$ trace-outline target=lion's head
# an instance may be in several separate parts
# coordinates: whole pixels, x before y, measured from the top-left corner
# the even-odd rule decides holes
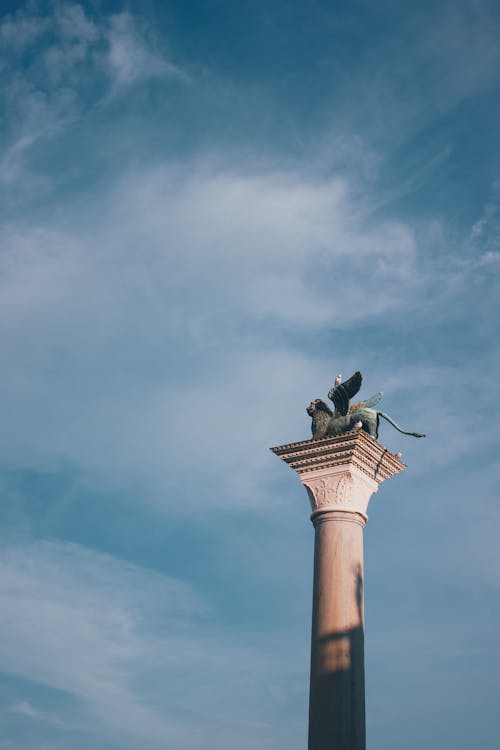
[[[333,413],[326,403],[320,399],[314,399],[306,410],[308,414],[312,419],[311,429],[314,440],[326,435],[328,431],[329,425],[333,416]]]
[[[311,403],[306,410],[307,414],[312,417],[318,412],[325,412],[329,416],[333,416],[333,413],[326,403],[320,399],[314,399]]]

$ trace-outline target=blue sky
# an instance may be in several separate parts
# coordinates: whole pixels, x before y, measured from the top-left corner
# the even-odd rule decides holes
[[[1,185],[0,330],[2,357],[0,456],[0,750],[270,749],[305,748],[313,537],[306,494],[294,475],[267,448],[310,436],[306,404],[326,394],[337,373],[364,372],[363,395],[385,390],[383,407],[408,429],[429,433],[419,442],[382,427],[379,439],[392,450],[402,450],[409,469],[384,485],[372,501],[365,535],[367,721],[369,750],[456,750],[497,746],[499,574],[498,520],[498,277],[500,266],[500,14],[495,2],[240,2],[3,2],[1,6]]]

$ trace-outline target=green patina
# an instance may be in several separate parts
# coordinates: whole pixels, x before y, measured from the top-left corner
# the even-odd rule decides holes
[[[356,428],[362,429],[374,437],[378,437],[379,422],[381,417],[394,426],[396,430],[404,434],[420,438],[426,436],[422,433],[412,432],[401,429],[397,423],[388,415],[382,411],[373,408],[383,396],[382,391],[367,400],[350,405],[350,399],[358,393],[362,382],[362,375],[358,370],[346,381],[342,383],[339,376],[327,395],[334,404],[335,408],[333,412],[325,402],[319,399],[312,401],[306,411],[312,418],[312,430],[313,440],[328,436],[335,436]]]

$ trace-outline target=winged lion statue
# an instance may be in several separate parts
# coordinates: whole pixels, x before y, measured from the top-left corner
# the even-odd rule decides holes
[[[380,410],[373,408],[383,396],[382,391],[367,400],[358,402],[351,405],[350,400],[359,392],[362,381],[362,374],[358,371],[343,383],[339,374],[336,379],[335,384],[328,393],[328,397],[333,403],[335,408],[334,412],[323,400],[319,399],[312,401],[306,411],[312,419],[311,427],[313,439],[318,439],[328,436],[335,436],[356,428],[362,429],[375,438],[377,438],[380,418],[386,420],[397,430],[403,434],[410,435],[418,438],[425,437],[423,433],[411,432],[401,429],[397,423],[387,414]]]

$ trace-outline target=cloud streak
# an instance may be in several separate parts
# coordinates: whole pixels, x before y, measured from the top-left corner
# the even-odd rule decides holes
[[[92,484],[110,486],[140,480],[155,495],[181,488],[183,500],[200,495],[199,481],[222,504],[252,494],[265,500],[266,493],[259,480],[271,434],[276,442],[309,432],[304,414],[290,415],[288,405],[317,390],[331,366],[331,352],[314,345],[314,337],[353,331],[392,318],[423,320],[465,300],[469,283],[487,279],[487,251],[473,265],[452,255],[443,234],[437,263],[429,253],[428,238],[401,221],[366,219],[345,178],[315,178],[296,170],[229,168],[211,159],[184,163],[166,161],[154,168],[129,171],[82,206],[66,204],[66,214],[42,225],[4,225],[1,287],[2,337],[9,396],[2,405],[6,425],[1,452],[5,466],[56,467],[68,462],[89,477]],[[439,432],[455,436],[440,448],[429,447],[428,459],[449,461],[466,447],[460,436],[466,418],[471,436],[475,417],[454,416],[457,401],[448,402],[447,383],[458,376],[443,364],[430,369],[427,361],[411,368],[392,364],[379,370],[380,384],[395,396],[402,381],[410,391],[423,386],[427,394],[418,412],[407,402],[400,408],[416,428],[427,432],[436,409],[441,415]],[[464,399],[468,379],[477,377],[465,362],[457,383],[457,399]],[[197,481],[189,468],[195,463],[200,473]]]
[[[200,748],[204,746],[203,731],[216,731],[223,747],[231,748],[237,721],[247,726],[244,747],[251,747],[252,738],[261,737],[266,748],[271,730],[261,698],[262,685],[269,679],[270,662],[233,636],[218,632],[205,605],[190,587],[184,583],[76,545],[20,540],[15,547],[3,547],[0,564],[0,590],[2,638],[0,660],[3,672],[71,694],[78,702],[63,718],[22,699],[7,710],[41,724],[79,729],[91,739],[93,731],[122,747],[144,746]],[[182,717],[190,703],[190,729]],[[217,684],[217,693],[213,693],[212,680]],[[276,705],[280,698],[267,697]]]
[[[289,368],[307,379],[313,379],[326,357],[313,353],[310,362],[286,344],[290,331],[311,335],[326,327],[345,329],[416,302],[419,279],[414,274],[417,252],[411,228],[394,221],[363,226],[351,219],[349,187],[343,180],[310,180],[297,172],[271,171],[247,174],[213,166],[163,164],[159,169],[128,174],[87,208],[83,222],[79,207],[51,226],[4,227],[2,315],[5,351],[10,351],[4,376],[10,385],[10,432],[3,454],[16,464],[28,457],[37,465],[69,461],[116,476],[138,473],[165,481],[181,463],[203,459],[208,471],[224,476],[220,455],[238,462],[246,454],[254,471],[253,456],[262,451],[277,414],[266,393],[282,393],[285,405],[295,392],[286,393]],[[284,408],[278,411],[284,434],[292,428]],[[211,433],[213,448],[203,443]]]
[[[126,94],[130,87],[154,78],[188,82],[188,75],[158,50],[153,51],[151,30],[138,28],[133,16],[125,11],[111,15],[91,17],[81,4],[55,2],[48,7],[38,2],[5,17],[0,26],[0,37],[4,42],[3,55],[0,59],[6,117],[3,136],[6,144],[0,164],[0,181],[8,185],[23,179],[25,183],[37,176],[30,169],[30,158],[34,147],[59,135],[70,125],[78,121],[89,108],[106,106],[113,98]]]

